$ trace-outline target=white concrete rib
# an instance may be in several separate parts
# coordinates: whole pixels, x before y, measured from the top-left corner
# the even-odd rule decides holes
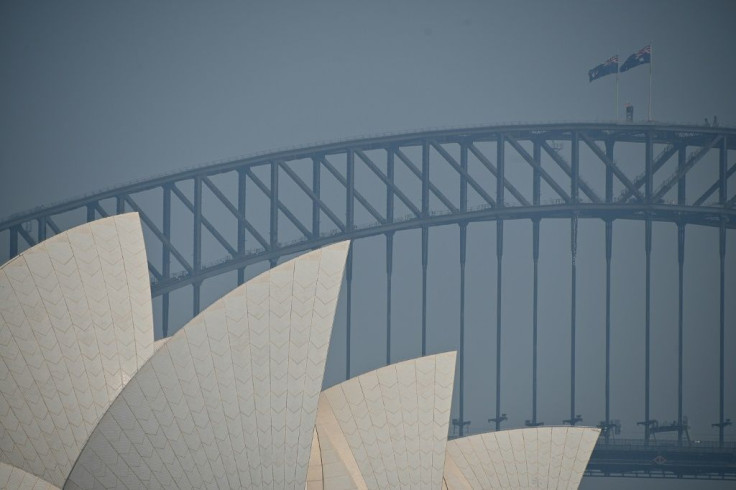
[[[284,488],[301,490],[305,488],[318,401],[335,310],[342,279],[349,243],[345,241],[304,255],[265,272],[215,302],[162,345],[121,392],[90,437],[64,488]]]
[[[136,213],[129,213],[84,224],[55,236],[25,251],[0,267],[0,428],[0,461],[43,479],[58,487],[63,484],[88,437],[112,402],[128,381],[153,353],[153,334],[151,300],[147,262],[141,227]]]

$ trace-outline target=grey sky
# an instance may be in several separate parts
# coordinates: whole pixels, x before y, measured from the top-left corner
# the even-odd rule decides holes
[[[43,204],[215,160],[274,148],[390,131],[511,121],[609,120],[614,118],[614,77],[588,83],[587,70],[618,53],[621,59],[653,42],[655,120],[698,123],[717,114],[722,125],[736,125],[735,5],[732,1],[500,2],[439,1],[197,2],[4,1],[0,6],[0,213],[2,217]],[[712,230],[695,230],[688,235],[687,363],[686,410],[698,438],[716,437],[709,424],[717,419],[716,343],[701,338],[717,326],[717,234]],[[638,341],[643,321],[643,223],[616,223],[614,250],[614,351],[627,354],[615,359],[613,415],[624,422],[625,436],[640,437],[643,399],[638,375],[643,349]],[[543,222],[540,297],[540,369],[540,419],[551,425],[568,416],[569,221]],[[507,223],[504,268],[504,387],[504,409],[515,427],[530,417],[530,332],[531,228],[527,222]],[[494,405],[492,355],[495,350],[495,225],[477,224],[469,231],[468,366],[468,416],[476,429],[483,429]],[[602,418],[602,384],[603,224],[586,220],[581,224],[578,310],[580,362],[591,366],[580,378],[579,411],[590,426]],[[676,367],[676,242],[673,225],[655,225],[653,312],[653,416],[665,421],[675,419]],[[355,373],[383,364],[383,323],[373,326],[384,305],[384,239],[374,238],[356,243],[356,294],[369,298],[355,303]],[[456,347],[458,242],[456,226],[431,231],[431,278],[430,351]],[[396,236],[395,360],[418,355],[419,274],[419,233],[407,232]],[[633,102],[637,119],[646,117],[648,68],[640,67],[621,75],[620,103]],[[736,379],[735,305],[727,306],[729,385]],[[728,297],[735,292],[736,233],[728,232]],[[332,349],[327,381],[337,382],[344,372],[344,352]],[[736,419],[736,400],[731,389],[726,415]],[[344,345],[343,323],[337,323],[334,345]],[[585,482],[583,488],[606,488],[602,482]],[[211,298],[231,286],[223,284]],[[648,482],[641,488],[660,488]]]

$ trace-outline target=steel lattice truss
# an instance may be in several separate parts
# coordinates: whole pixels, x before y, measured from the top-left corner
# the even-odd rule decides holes
[[[192,287],[193,316],[200,311],[200,287],[204,280],[237,270],[239,283],[244,282],[246,266],[263,261],[275,264],[279,258],[342,240],[381,235],[387,236],[388,308],[387,328],[390,333],[391,270],[394,232],[410,229],[422,229],[422,352],[426,354],[426,286],[429,227],[459,224],[461,255],[460,384],[460,420],[463,420],[464,273],[467,225],[475,221],[496,221],[497,230],[498,283],[500,287],[504,220],[531,219],[534,233],[534,330],[536,339],[539,221],[548,218],[569,218],[572,226],[572,343],[570,423],[575,424],[575,261],[578,218],[596,218],[606,222],[607,299],[606,330],[610,333],[610,274],[612,223],[618,219],[644,220],[646,227],[647,320],[646,398],[645,421],[649,421],[649,301],[651,225],[654,220],[675,223],[679,230],[680,307],[682,303],[682,272],[685,226],[692,224],[716,227],[720,230],[721,282],[721,356],[723,360],[725,231],[736,226],[736,128],[647,124],[556,124],[500,126],[428,131],[352,140],[266,154],[218,163],[140,182],[14,216],[0,224],[0,247],[10,258],[48,236],[81,223],[113,214],[132,211],[140,213],[146,237],[153,297],[162,297],[164,335],[168,332],[169,294],[179,288]],[[350,302],[352,271],[347,269],[348,320],[347,376],[350,370]],[[500,428],[500,350],[497,356],[496,428]],[[723,410],[724,379],[721,361],[721,442],[725,425]],[[536,377],[533,416],[529,424],[536,424]],[[497,324],[499,339],[501,310],[499,296]],[[609,422],[607,394],[605,419]],[[390,343],[387,347],[387,363],[390,359]]]

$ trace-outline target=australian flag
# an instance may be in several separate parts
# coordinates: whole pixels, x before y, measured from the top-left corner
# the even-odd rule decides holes
[[[651,63],[651,45],[647,45],[635,53],[629,56],[626,60],[622,65],[620,69],[621,73],[640,65],[643,64]]]
[[[610,74],[619,72],[618,61],[618,55],[614,55],[605,62],[597,66],[589,71],[589,83],[597,79]]]

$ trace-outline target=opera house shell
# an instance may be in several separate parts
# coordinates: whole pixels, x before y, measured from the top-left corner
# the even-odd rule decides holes
[[[0,267],[0,488],[56,489],[143,488],[396,489],[577,488],[598,435],[597,429],[572,427],[523,429],[484,434],[447,441],[456,360],[454,351],[406,361],[360,375],[321,392],[326,359],[349,243],[337,243],[276,266],[221,297],[172,336],[154,343],[150,286],[143,235],[136,212],[87,223],[43,241]]]

